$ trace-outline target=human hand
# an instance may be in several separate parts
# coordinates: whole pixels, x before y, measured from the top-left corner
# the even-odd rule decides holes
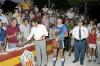
[[[59,35],[56,39],[56,41],[59,41]]]
[[[45,39],[45,35],[43,35],[42,34],[41,39]]]

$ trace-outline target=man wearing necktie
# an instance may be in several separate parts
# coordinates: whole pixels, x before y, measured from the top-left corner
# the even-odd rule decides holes
[[[73,63],[78,62],[80,59],[80,64],[83,65],[85,53],[86,48],[86,44],[87,40],[86,40],[88,37],[88,29],[87,28],[83,26],[83,22],[81,20],[79,23],[78,21],[78,26],[74,27],[73,31],[72,32],[72,36],[73,36],[75,40],[75,45],[74,43],[75,47],[74,45],[75,49],[73,50],[75,50],[74,55],[75,59],[74,59]]]

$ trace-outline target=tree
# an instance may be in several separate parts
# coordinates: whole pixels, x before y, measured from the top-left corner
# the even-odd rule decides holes
[[[89,2],[100,1],[98,0],[68,0],[68,5],[73,6],[84,6],[84,12],[87,13],[87,6]]]

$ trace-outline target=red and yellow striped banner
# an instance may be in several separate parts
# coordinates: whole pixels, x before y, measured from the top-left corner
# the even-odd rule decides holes
[[[35,57],[36,55],[35,46],[33,45],[31,45],[22,49],[12,51],[7,54],[0,54],[0,66],[22,66],[20,62],[20,56],[24,51],[25,50],[31,51]],[[47,51],[48,55],[52,53],[52,40],[48,40],[50,41],[47,41]],[[31,66],[31,61],[29,61],[28,63],[27,61],[27,66]]]

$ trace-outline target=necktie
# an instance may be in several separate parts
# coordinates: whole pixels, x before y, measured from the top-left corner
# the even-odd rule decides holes
[[[81,29],[79,27],[79,39],[81,39]]]

